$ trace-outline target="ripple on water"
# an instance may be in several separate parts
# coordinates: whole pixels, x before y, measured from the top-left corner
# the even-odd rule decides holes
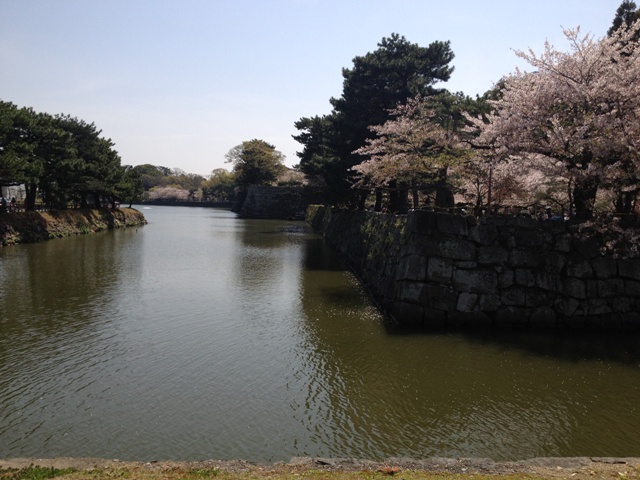
[[[636,407],[640,386],[640,362],[631,342],[566,341],[557,345],[539,339],[409,333],[386,326],[357,283],[319,237],[311,236],[297,224],[237,220],[230,214],[201,210],[163,209],[148,210],[150,224],[137,232],[114,232],[0,251],[0,284],[12,283],[11,295],[0,290],[0,348],[0,457],[31,456],[75,456],[154,459],[246,458],[250,460],[286,460],[297,455],[379,458],[394,456],[476,456],[506,459],[546,455],[569,456],[586,454],[640,456],[640,413]],[[609,355],[613,345],[624,354]]]

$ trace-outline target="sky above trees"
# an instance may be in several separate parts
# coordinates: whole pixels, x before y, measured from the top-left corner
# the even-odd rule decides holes
[[[380,39],[395,32],[420,45],[449,40],[455,56],[451,80],[438,86],[473,96],[481,94],[517,67],[531,69],[512,51],[532,49],[541,52],[547,39],[560,50],[569,49],[562,29],[579,26],[599,38],[605,36],[621,0],[540,0],[533,2],[459,0],[455,2],[425,0],[155,0],[63,0],[0,0],[0,99],[52,114],[65,113],[95,123],[114,144],[124,164],[155,164],[206,175],[216,168],[229,168],[224,155],[235,146],[253,138],[265,139],[283,153],[289,166],[299,163],[295,152],[303,148],[291,138],[297,133],[293,123],[302,117],[330,113],[329,99],[342,93],[342,68],[350,68],[354,57],[375,50]]]

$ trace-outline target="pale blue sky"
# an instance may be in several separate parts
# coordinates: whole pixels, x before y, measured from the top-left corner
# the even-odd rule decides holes
[[[450,81],[441,86],[473,96],[483,93],[504,75],[523,65],[512,50],[542,49],[545,39],[564,47],[562,28],[580,27],[600,38],[605,35],[622,0],[539,0],[524,2],[509,0],[455,0],[447,1],[413,0],[0,0],[0,99],[48,113],[65,113],[96,124],[115,144],[124,164],[152,163],[203,175],[224,166],[224,154],[238,143],[255,138],[267,140],[286,155],[288,165],[299,163],[295,153],[302,147],[290,137],[297,132],[292,124],[301,117],[330,113],[329,97],[342,95],[342,67],[351,67],[353,57],[375,50],[380,39],[395,32],[424,47],[434,40],[451,40],[455,70]]]

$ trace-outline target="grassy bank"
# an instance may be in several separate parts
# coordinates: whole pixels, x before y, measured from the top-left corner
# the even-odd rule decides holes
[[[81,459],[55,459],[49,460],[21,459],[0,461],[0,480],[15,480],[52,478],[73,480],[80,479],[102,479],[123,478],[135,480],[222,479],[255,480],[267,479],[278,480],[370,480],[390,478],[409,480],[443,480],[466,479],[480,480],[555,479],[573,479],[577,480],[598,479],[640,480],[640,459],[622,459],[558,458],[536,459],[519,462],[497,462],[481,459],[433,459],[425,462],[403,461],[381,463],[349,460],[342,461],[310,459],[306,458],[291,462],[260,465],[242,461],[172,462],[122,462],[115,460]]]
[[[105,209],[95,209],[65,210],[53,212],[25,212],[0,214],[0,245],[4,246],[22,243],[29,243],[70,236],[87,234],[114,228],[143,225],[147,222],[141,212],[132,208],[123,208],[115,210]]]

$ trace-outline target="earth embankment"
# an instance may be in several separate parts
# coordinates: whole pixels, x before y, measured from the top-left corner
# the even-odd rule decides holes
[[[4,246],[25,243],[30,243],[65,237],[92,233],[117,228],[143,225],[147,223],[142,213],[132,208],[122,208],[118,209],[79,209],[44,212],[13,212],[0,214],[0,245]]]

